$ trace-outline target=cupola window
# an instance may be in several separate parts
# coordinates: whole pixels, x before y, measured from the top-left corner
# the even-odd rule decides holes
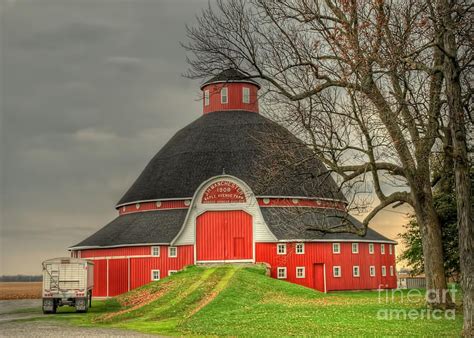
[[[205,90],[204,93],[204,105],[207,106],[209,105],[210,101],[210,95],[209,90]]]
[[[250,89],[247,87],[243,87],[242,90],[242,102],[247,104],[250,103]]]
[[[227,87],[223,87],[220,92],[221,94],[221,103],[223,104],[227,104],[228,102],[228,91]]]

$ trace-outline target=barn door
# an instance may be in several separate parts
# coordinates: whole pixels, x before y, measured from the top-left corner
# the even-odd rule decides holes
[[[198,217],[196,223],[196,257],[197,261],[221,261],[244,260],[253,260],[253,245],[252,216],[243,211],[208,211]]]
[[[318,263],[313,265],[313,284],[314,289],[315,289],[322,292],[326,292],[325,281],[324,264],[322,263]]]

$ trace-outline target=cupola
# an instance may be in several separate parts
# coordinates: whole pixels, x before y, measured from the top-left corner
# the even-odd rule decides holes
[[[245,111],[258,113],[259,109],[258,104],[258,91],[261,87],[258,83],[239,71],[234,69],[226,69],[200,86],[203,93],[203,114],[222,111]]]

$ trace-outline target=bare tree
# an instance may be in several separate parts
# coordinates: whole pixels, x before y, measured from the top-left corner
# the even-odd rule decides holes
[[[354,182],[370,185],[379,202],[364,220],[365,227],[375,215],[387,206],[405,203],[413,207],[422,235],[428,288],[436,291],[430,305],[443,307],[452,305],[450,298],[441,298],[442,290],[447,288],[442,258],[441,231],[433,203],[430,161],[434,150],[443,150],[442,139],[450,139],[442,128],[449,119],[446,110],[446,95],[444,85],[446,54],[442,48],[445,35],[440,32],[437,20],[440,8],[432,6],[430,1],[282,0],[278,1],[256,0],[249,2],[241,0],[218,1],[216,10],[210,7],[199,17],[197,26],[188,28],[189,43],[185,47],[190,53],[191,77],[205,77],[228,68],[236,68],[252,78],[263,79],[272,105],[309,145],[317,157],[347,185],[354,186]]]

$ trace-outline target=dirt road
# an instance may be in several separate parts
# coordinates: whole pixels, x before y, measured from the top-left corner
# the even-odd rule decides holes
[[[123,337],[127,336],[138,337],[160,337],[153,335],[148,335],[126,330],[103,328],[87,328],[72,326],[67,326],[63,323],[54,321],[38,320],[34,321],[35,318],[45,318],[41,311],[41,300],[37,299],[30,299],[28,300],[0,300],[0,336],[5,337]],[[32,319],[32,321],[23,321],[26,319]]]

